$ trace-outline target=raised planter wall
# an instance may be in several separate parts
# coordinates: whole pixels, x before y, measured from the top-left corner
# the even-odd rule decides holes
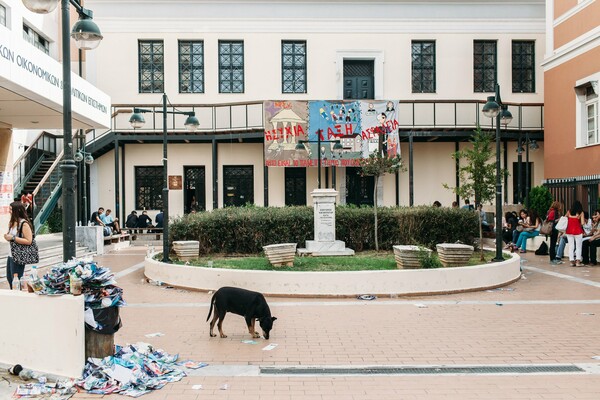
[[[376,294],[380,295],[393,294],[404,295],[446,293],[477,290],[501,286],[517,280],[520,276],[520,257],[516,254],[512,254],[509,260],[498,263],[491,263],[479,266],[430,269],[370,271],[342,272],[300,272],[254,271],[185,266],[166,264],[152,259],[152,255],[145,260],[145,274],[147,278],[176,286],[208,291],[217,289],[223,286],[236,286],[270,295],[295,296],[353,296],[361,294]]]

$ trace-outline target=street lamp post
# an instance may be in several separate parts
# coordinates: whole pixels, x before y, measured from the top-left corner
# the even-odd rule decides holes
[[[75,39],[77,47],[86,50],[96,48],[102,40],[102,36],[98,27],[91,19],[93,15],[91,10],[83,8],[78,0],[22,0],[25,7],[36,13],[43,14],[51,12],[61,3],[61,20],[63,91],[63,161],[60,167],[63,187],[62,195],[63,209],[63,262],[68,261],[76,256],[76,236],[75,232],[76,220],[75,181],[77,168],[74,160],[72,128],[71,79],[71,57],[69,36]],[[70,29],[70,3],[76,8],[81,19]]]
[[[295,150],[298,151],[306,152],[307,150],[304,144],[307,143],[317,143],[318,163],[318,189],[321,189],[321,151],[322,153],[321,144],[324,143],[334,143],[333,149],[332,149],[334,156],[339,156],[343,150],[343,146],[341,144],[339,139],[333,140],[321,140],[322,130],[318,129],[316,133],[317,135],[317,141],[305,140],[299,140],[295,147]]]
[[[500,124],[504,122],[507,126],[513,118],[507,108],[502,108],[499,85],[495,83],[495,96],[490,96],[487,101],[482,110],[483,114],[487,117],[496,119],[496,169],[496,218],[495,225],[496,247],[496,255],[493,261],[503,261],[502,250],[502,187],[500,161]]]
[[[187,130],[191,132],[196,130],[199,125],[199,122],[195,115],[195,112],[179,111],[167,111],[167,104],[168,100],[167,95],[163,92],[162,99],[162,111],[151,110],[149,109],[134,108],[134,112],[128,121],[134,129],[144,126],[145,120],[142,113],[162,113],[163,117],[163,160],[163,187],[162,191],[163,213],[163,262],[170,262],[169,255],[170,251],[169,242],[169,204],[168,200],[169,195],[168,174],[168,155],[167,146],[168,142],[167,121],[167,114],[187,115],[187,118],[184,124]]]

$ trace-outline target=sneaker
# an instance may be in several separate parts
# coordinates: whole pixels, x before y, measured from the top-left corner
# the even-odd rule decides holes
[[[522,249],[518,252],[521,253],[526,253],[526,250],[522,250]]]
[[[563,263],[558,260],[551,260],[550,263],[552,265],[559,265],[559,263]]]
[[[570,265],[571,267],[575,267],[576,266],[576,262],[574,261],[570,261]]]
[[[563,262],[561,259],[557,259],[555,260],[557,265],[564,264],[564,260]]]
[[[581,262],[582,261],[577,260],[575,264],[575,267],[582,267],[586,265]]]

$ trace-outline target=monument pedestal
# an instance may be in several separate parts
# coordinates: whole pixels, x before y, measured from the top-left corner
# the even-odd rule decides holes
[[[314,224],[315,240],[310,240],[306,241],[306,248],[301,248],[296,251],[300,255],[325,256],[339,256],[354,255],[354,250],[345,247],[345,242],[341,241],[335,239],[335,202],[338,192],[333,189],[316,189],[311,194],[314,206]]]

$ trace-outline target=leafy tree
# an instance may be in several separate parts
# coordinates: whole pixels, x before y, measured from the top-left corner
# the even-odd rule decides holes
[[[455,160],[464,161],[459,169],[460,186],[454,188],[444,183],[444,187],[451,190],[462,198],[470,198],[474,197],[476,205],[487,202],[491,203],[495,199],[496,181],[495,150],[492,145],[494,138],[493,133],[485,132],[478,126],[470,140],[472,147],[453,153],[452,156]],[[481,216],[478,211],[480,225],[479,230],[481,260],[484,261],[482,242],[483,238],[481,224]],[[506,174],[505,170],[500,173]]]
[[[382,175],[387,174],[395,173],[402,168],[402,161],[400,156],[389,157],[378,152],[375,152],[370,154],[368,158],[364,158],[359,161],[361,169],[360,174],[362,176],[373,176],[375,181],[374,188],[374,225],[375,245],[375,249],[379,251],[378,238],[378,218],[377,209],[378,205],[377,203],[378,185],[379,179]]]
[[[553,200],[553,196],[547,188],[543,186],[538,186],[531,189],[527,200],[527,204],[529,209],[537,211],[535,212],[541,217],[539,218],[544,218]]]

